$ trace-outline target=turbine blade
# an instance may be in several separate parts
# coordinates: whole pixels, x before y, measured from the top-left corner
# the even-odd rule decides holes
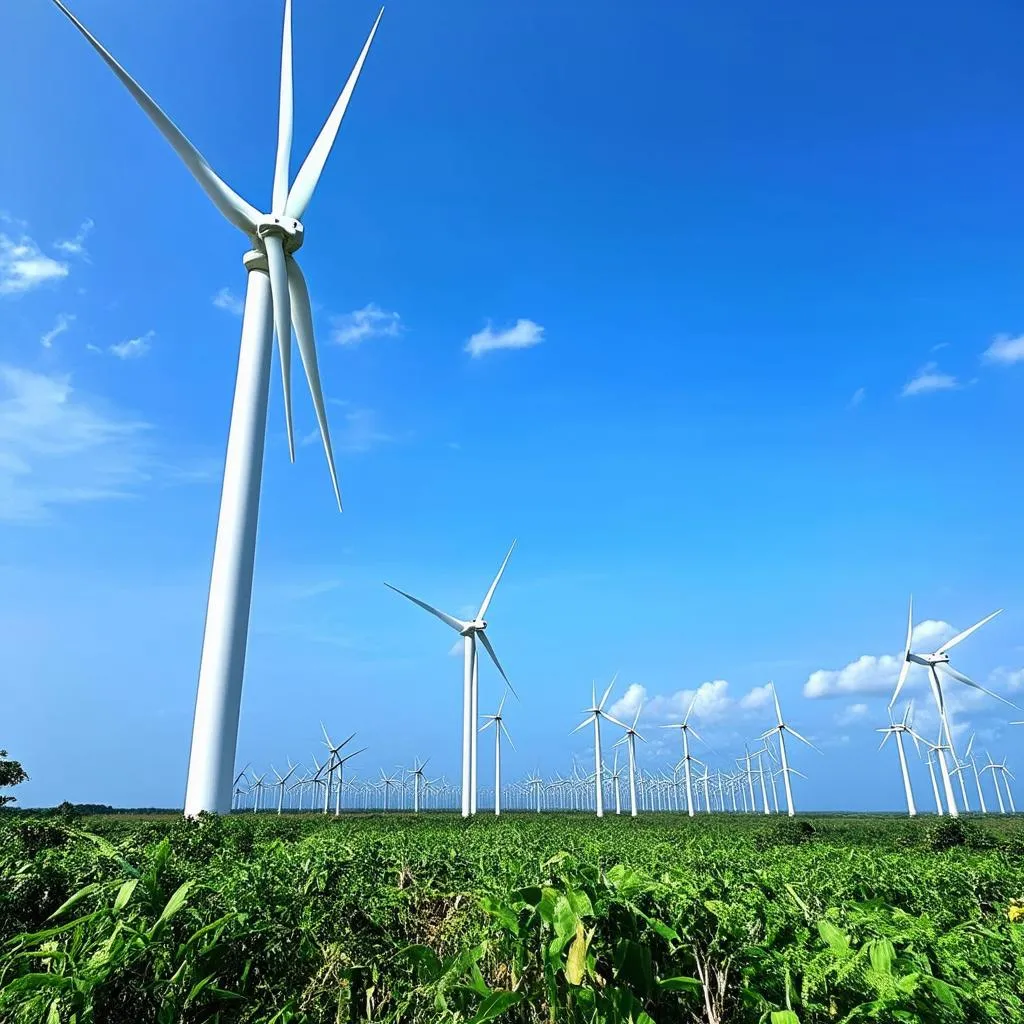
[[[516,545],[516,539],[512,543],[493,581],[484,598],[477,615],[477,620],[482,620],[486,614],[488,608],[511,555]]]
[[[819,748],[796,731],[787,725],[786,731],[792,735],[797,739],[816,751],[821,754],[824,754]]]
[[[639,719],[642,710],[643,704],[638,705],[638,706],[634,720],[632,724],[632,728],[635,729]]]
[[[570,732],[570,736],[571,735],[588,725],[593,721],[593,715],[587,715],[589,716],[575,728]]]
[[[780,726],[783,724],[783,719],[781,713],[781,709],[774,682],[770,682],[775,707],[777,714],[777,719]]]
[[[605,703],[616,681],[618,673],[617,672],[605,691],[600,702],[597,706],[599,709],[603,709]]]
[[[292,139],[293,111],[292,35],[291,12],[291,0],[285,0],[284,21],[282,37],[278,137],[272,197],[272,209],[275,214],[282,214],[287,200],[290,158]]]
[[[972,733],[964,754],[965,760],[970,758],[974,743],[976,734]]]
[[[489,639],[484,631],[478,631],[477,635],[492,660],[511,691],[515,696],[518,701],[518,695],[509,680],[499,661],[492,645]]]
[[[692,726],[688,726],[688,732],[696,739],[701,742],[705,742],[703,739]]]
[[[460,633],[465,629],[467,624],[445,613],[401,590],[385,582],[384,585],[403,596],[414,603],[435,616],[455,630]]]
[[[513,750],[516,749],[511,737],[506,727],[502,721],[500,727],[506,738]]]
[[[947,663],[940,663],[936,666],[942,671],[963,684],[970,686],[1018,710],[1021,710],[1017,705],[995,692],[986,688],[975,682],[965,675],[953,668]]]
[[[322,729],[327,745],[330,749],[334,749],[333,741],[330,738],[328,734],[325,725],[321,720],[321,725]]]
[[[878,748],[880,751],[892,734],[892,730],[876,730],[879,731],[884,731],[885,733],[880,744]]]
[[[624,729],[630,728],[623,722],[607,713],[600,712],[599,717],[602,717],[606,720]]]
[[[383,14],[382,6],[345,86],[298,172],[289,192],[284,213],[300,221],[310,202],[337,135],[366,58]]]
[[[640,734],[634,730],[632,733],[636,738],[641,740],[642,742],[646,742],[646,739]]]
[[[65,5],[61,0],[54,0],[55,4],[84,37],[118,78],[168,142],[223,216],[247,235],[252,235],[261,214],[237,194],[214,172],[205,159],[163,111]]]
[[[292,317],[298,348],[311,396],[327,460],[332,483],[339,509],[343,509],[338,477],[333,454],[325,405],[319,372],[309,295],[303,273],[295,260],[288,256],[286,263]]]
[[[290,459],[294,463],[294,442],[292,420],[291,391],[291,316],[287,269],[282,238],[275,234],[267,234],[263,238],[267,259],[271,287],[274,323],[277,336],[284,396],[285,425]]]
[[[982,626],[990,621],[1003,610],[999,609],[955,636],[944,644],[933,653],[938,654],[943,654],[947,652]]]
[[[692,698],[683,720],[683,724],[687,724],[690,716],[693,710],[699,691],[697,691]]]
[[[890,710],[894,705],[905,682],[909,670],[913,625],[913,600],[911,595],[908,608],[908,619],[906,639],[902,662],[895,689],[888,706]]]

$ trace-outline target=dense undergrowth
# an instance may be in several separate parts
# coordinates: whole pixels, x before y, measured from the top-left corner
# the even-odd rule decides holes
[[[1016,822],[825,818],[791,821],[738,816],[689,819],[666,815],[624,819],[545,815],[463,821],[443,816],[237,816],[229,819],[0,817],[0,1022],[15,1024],[185,1022],[572,1022],[847,1022],[1024,1022],[1024,831]]]

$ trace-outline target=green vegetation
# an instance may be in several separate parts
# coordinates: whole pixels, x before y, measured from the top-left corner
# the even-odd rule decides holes
[[[6,750],[0,749],[0,789],[13,787],[28,780],[28,776],[19,762],[9,758]],[[12,795],[0,795],[0,808],[15,802],[16,798]]]
[[[897,818],[818,818],[795,821],[726,816],[694,820],[661,814],[640,819],[521,815],[467,822],[439,816],[243,816],[187,822],[174,818],[43,818],[0,816],[0,1020],[14,1024],[186,1022],[572,1022],[915,1022],[1024,1022],[1024,828],[1015,821],[908,821]]]

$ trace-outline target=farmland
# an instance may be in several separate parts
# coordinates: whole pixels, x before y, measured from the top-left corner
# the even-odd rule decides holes
[[[374,1021],[761,1022],[784,1024],[848,1021],[1024,1022],[1024,924],[1015,921],[1024,891],[1024,826],[1011,818],[983,823],[853,816],[782,821],[736,815],[696,821],[667,814],[631,819],[516,814],[496,821],[396,814],[346,817],[241,815],[188,822],[175,817],[0,818],[0,1019],[5,1022],[299,1022]]]

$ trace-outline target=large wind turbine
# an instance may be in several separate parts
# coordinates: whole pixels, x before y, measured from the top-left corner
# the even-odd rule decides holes
[[[781,766],[787,803],[787,813],[791,818],[795,813],[791,788],[790,775],[794,770],[789,767],[785,742],[785,737],[787,733],[818,752],[823,753],[816,746],[791,727],[784,723],[774,682],[770,683],[777,716],[777,725],[763,733],[762,739],[767,740],[770,735],[777,732],[780,752]]]
[[[688,814],[694,817],[694,806],[690,764],[691,760],[688,739],[688,734],[692,733],[695,738],[702,741],[700,736],[688,722],[695,705],[698,694],[695,692],[682,722],[663,726],[661,728],[680,729],[683,753],[684,774]]]
[[[474,619],[464,622],[387,583],[385,585],[430,613],[464,637],[464,667],[462,753],[462,817],[468,816],[476,811],[475,761],[478,708],[477,655],[476,643],[479,639],[510,689],[515,693],[486,634],[487,623],[484,617],[516,543],[514,540]]]
[[[205,624],[184,813],[191,817],[202,811],[229,812],[246,649],[268,405],[273,328],[277,333],[284,391],[285,419],[290,457],[294,460],[290,391],[291,335],[294,326],[299,352],[309,386],[339,509],[341,501],[320,381],[307,285],[294,255],[304,240],[303,218],[330,153],[383,12],[377,18],[345,86],[289,188],[293,112],[292,77],[291,0],[285,0],[281,62],[277,151],[270,213],[261,213],[225,183],[171,120],[61,1],[53,2],[86,39],[135,99],[224,217],[246,235],[252,247],[243,257],[247,280],[241,339]],[[188,238],[187,224],[174,229],[177,239]]]
[[[503,709],[507,694],[502,695],[496,714],[483,716],[486,720],[480,731],[492,726],[495,728],[495,789],[494,812],[496,816],[500,816],[501,798],[501,736],[502,732],[514,750],[514,745],[503,719]]]
[[[978,684],[950,666],[948,652],[965,639],[1000,613],[1001,608],[959,633],[930,654],[916,654],[911,651],[913,627],[913,602],[910,598],[906,639],[899,676],[889,707],[893,706],[905,682],[911,664],[919,664],[927,669],[933,697],[935,701],[945,742],[936,747],[948,812],[952,816],[959,816],[953,791],[950,774],[945,755],[945,749],[949,750],[955,765],[957,761],[939,671],[964,684],[987,694],[1015,708],[1013,703],[1000,695]]]
[[[572,732],[578,731],[586,726],[592,721],[594,728],[595,769],[594,777],[595,789],[595,805],[597,818],[603,816],[602,770],[600,726],[601,719],[604,718],[623,728],[629,728],[624,724],[604,711],[604,706],[615,682],[614,676],[599,704],[596,697],[596,689],[592,684],[592,705],[584,711],[587,716]]]

